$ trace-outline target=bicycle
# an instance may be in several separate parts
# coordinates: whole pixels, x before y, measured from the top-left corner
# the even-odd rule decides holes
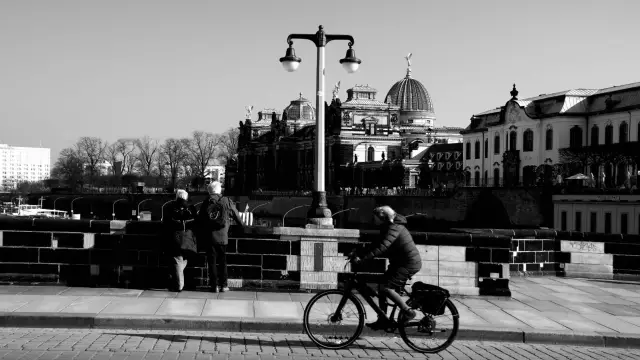
[[[406,304],[417,312],[417,317],[407,323],[399,310],[395,321],[397,305],[388,301],[388,306],[392,309],[389,318],[372,299],[379,296],[366,282],[358,280],[357,271],[347,273],[343,289],[334,289],[322,291],[311,298],[304,310],[303,321],[304,331],[317,346],[327,349],[343,349],[354,343],[362,333],[366,316],[366,312],[362,301],[354,294],[353,290],[357,290],[360,295],[366,302],[378,315],[380,319],[388,320],[389,327],[383,330],[390,334],[398,330],[402,339],[411,349],[423,353],[437,353],[447,348],[455,339],[459,325],[459,312],[449,297],[449,292],[445,289],[417,281],[412,286],[412,291],[408,292],[403,288],[400,292],[401,296],[406,295],[410,297]],[[415,328],[420,335],[425,334],[433,340],[444,339],[444,343],[434,347],[419,347],[413,340],[409,339],[409,330]],[[318,336],[326,332],[327,328],[334,328],[340,325],[345,325],[350,336],[338,337],[334,329],[332,337],[326,337],[327,341],[321,341]],[[329,312],[314,319],[311,315],[312,309],[319,304],[324,304]],[[350,313],[344,311],[349,302],[354,305],[357,313],[351,312],[357,317],[349,323],[344,317]],[[313,319],[327,322],[320,324],[318,334],[313,333],[310,323]],[[447,309],[452,323],[448,326],[435,318],[447,315]],[[338,295],[338,301],[332,301],[328,298],[332,295]],[[334,305],[338,305],[333,311],[329,309]],[[345,272],[350,261],[344,266]],[[420,314],[425,315],[420,319]]]

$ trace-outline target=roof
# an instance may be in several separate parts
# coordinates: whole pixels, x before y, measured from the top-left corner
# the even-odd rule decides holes
[[[640,88],[640,82],[634,82],[636,83],[625,84],[627,85],[613,86],[611,87],[598,90],[595,94],[596,95],[608,94],[614,92],[632,89],[635,88]]]
[[[352,99],[341,103],[342,106],[347,105],[369,106],[376,106],[385,107],[385,108],[389,107],[389,104],[377,100],[363,99]]]
[[[388,103],[399,106],[401,111],[406,110],[419,110],[434,113],[434,108],[432,100],[425,86],[419,81],[411,78],[410,70],[408,70],[406,77],[394,84],[385,97],[385,102]]]
[[[367,84],[368,85],[356,85],[350,89],[347,90],[350,90],[360,92],[377,92],[377,89],[371,87]]]

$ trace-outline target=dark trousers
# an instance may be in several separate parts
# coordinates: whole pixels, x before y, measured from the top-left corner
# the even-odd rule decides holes
[[[227,266],[226,251],[227,245],[214,244],[209,250],[207,255],[208,259],[209,283],[212,290],[218,287],[228,287],[228,277]]]

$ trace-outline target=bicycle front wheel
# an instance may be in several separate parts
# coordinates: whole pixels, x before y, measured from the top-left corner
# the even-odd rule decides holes
[[[357,340],[363,329],[365,317],[365,311],[361,303],[353,294],[338,290],[328,290],[317,294],[309,301],[304,311],[303,323],[304,331],[317,346],[327,349],[341,349],[347,347]],[[340,313],[335,313],[342,297],[346,297],[346,302]]]
[[[423,353],[437,353],[447,348],[454,340],[457,334],[459,323],[459,314],[457,309],[451,300],[447,299],[444,304],[443,314],[439,315],[434,315],[422,312],[416,308],[417,317],[406,324],[403,319],[399,319],[399,332],[404,342],[411,348],[416,351]]]

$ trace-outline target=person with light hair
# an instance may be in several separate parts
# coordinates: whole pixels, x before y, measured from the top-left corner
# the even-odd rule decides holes
[[[407,222],[405,217],[396,213],[390,206],[384,206],[376,207],[373,211],[374,223],[380,227],[380,235],[379,240],[374,242],[360,252],[354,250],[350,255],[351,261],[356,264],[368,260],[384,256],[388,258],[389,264],[378,290],[379,307],[383,312],[387,313],[387,298],[391,299],[401,310],[401,315],[405,322],[415,318],[416,314],[401,298],[399,291],[405,287],[408,280],[420,270],[422,266],[421,256],[408,230],[405,226]],[[387,329],[390,325],[385,320],[380,318],[376,321],[366,325],[375,330]]]
[[[181,189],[176,192],[176,199],[168,205],[165,211],[166,216],[163,216],[163,221],[168,237],[165,248],[167,253],[172,258],[172,264],[170,268],[172,283],[169,287],[172,290],[179,292],[184,288],[184,270],[187,265],[188,258],[198,253],[197,250],[196,240],[194,234],[194,221],[197,214],[194,207],[188,205],[188,193]]]
[[[209,281],[212,292],[222,292],[229,291],[226,253],[226,249],[228,244],[228,233],[230,226],[230,218],[234,219],[238,225],[243,226],[241,219],[235,204],[232,200],[222,195],[222,187],[220,182],[213,181],[206,187],[210,197],[203,201],[198,214],[198,218],[203,227],[200,232],[201,236],[199,240],[206,250]]]

